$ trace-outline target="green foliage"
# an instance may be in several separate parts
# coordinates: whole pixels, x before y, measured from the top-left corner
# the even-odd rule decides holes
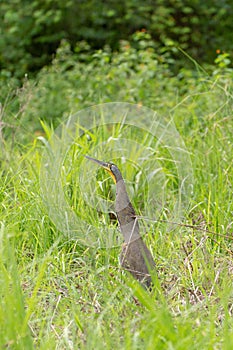
[[[185,220],[204,229],[208,227],[217,231],[220,235],[207,233],[203,231],[186,227],[177,227],[174,231],[169,230],[167,223],[153,224],[145,238],[152,251],[156,262],[155,288],[151,295],[118,268],[119,247],[111,250],[81,246],[74,240],[67,240],[50,221],[41,200],[38,178],[43,147],[40,138],[36,139],[33,145],[24,146],[23,150],[14,146],[14,153],[8,162],[2,164],[1,185],[1,246],[0,255],[1,279],[0,290],[2,301],[0,310],[1,346],[15,349],[32,348],[32,344],[39,349],[69,348],[74,349],[113,349],[165,349],[169,348],[180,349],[230,349],[233,343],[232,332],[232,261],[231,256],[232,238],[226,234],[232,228],[232,214],[231,185],[233,177],[232,166],[232,119],[229,114],[232,106],[232,101],[225,84],[225,90],[220,94],[215,81],[205,83],[206,95],[201,80],[192,80],[192,93],[195,86],[196,94],[191,94],[178,103],[175,96],[173,101],[176,106],[174,113],[176,122],[192,156],[195,179],[192,201],[193,205]],[[47,139],[51,136],[52,130],[45,126]],[[102,231],[104,224],[100,222],[95,229]],[[87,218],[91,221],[97,219],[94,215]],[[79,210],[86,211],[85,202]],[[139,186],[137,196],[144,190]],[[10,140],[6,141],[5,147],[10,146]],[[230,79],[227,72],[224,80]]]
[[[169,53],[160,55],[148,32],[141,31],[133,35],[133,44],[122,40],[117,53],[108,47],[89,55],[87,43],[77,46],[75,56],[67,40],[62,42],[50,66],[41,70],[36,80],[26,79],[22,87],[15,90],[17,83],[14,79],[1,84],[1,98],[2,102],[0,143],[1,151],[0,202],[0,295],[1,299],[0,316],[0,344],[1,348],[28,349],[34,347],[41,349],[156,349],[231,349],[233,345],[232,302],[232,213],[233,209],[232,196],[233,169],[232,158],[233,147],[232,92],[233,71],[230,67],[229,56],[225,53],[219,53],[214,66],[206,68],[208,73],[194,62],[195,70],[180,69],[174,77],[169,66],[174,63]],[[118,100],[130,102],[151,107],[166,117],[172,117],[191,157],[194,180],[190,199],[191,205],[181,223],[171,230],[171,224],[166,222],[153,222],[159,218],[152,216],[150,222],[141,220],[141,226],[148,228],[145,239],[153,254],[156,264],[156,272],[153,277],[156,288],[149,294],[119,268],[118,259],[120,248],[85,247],[74,239],[68,239],[51,221],[41,197],[39,178],[42,154],[46,144],[60,120],[90,105]],[[93,224],[99,237],[110,223],[107,214],[100,215],[86,204],[78,190],[79,163],[73,146],[67,153],[62,180],[69,201],[75,208],[77,215],[87,216],[87,221]],[[143,210],[144,187],[139,176],[139,184],[134,188],[130,182],[131,194],[139,213]],[[105,181],[98,191],[104,195],[111,193],[111,182]],[[125,162],[124,169],[130,174],[132,183],[139,173]],[[106,178],[98,172],[95,185],[97,189]],[[125,131],[116,128],[111,136],[119,137]],[[172,175],[174,166],[166,162],[166,171]],[[161,148],[155,157],[168,154]],[[164,209],[168,209],[172,200],[170,195]],[[102,133],[108,136],[109,130],[103,128]]]
[[[78,53],[73,54],[68,41],[63,41],[58,49],[51,66],[43,68],[37,76],[36,81],[26,78],[22,87],[15,90],[17,83],[13,78],[6,86],[4,81],[1,85],[1,98],[4,102],[2,106],[2,120],[4,131],[4,138],[14,137],[20,142],[30,139],[36,134],[43,132],[40,121],[42,120],[56,128],[62,119],[80,110],[93,104],[116,101],[136,103],[145,105],[156,110],[161,114],[167,115],[169,110],[181,110],[182,106],[186,106],[185,100],[192,101],[191,106],[195,105],[196,113],[203,113],[203,102],[208,110],[218,109],[219,100],[223,103],[230,95],[232,74],[230,66],[230,59],[228,53],[218,53],[215,66],[207,66],[208,73],[194,62],[196,70],[180,69],[175,76],[171,71],[174,61],[168,51],[163,56],[158,53],[149,33],[142,31],[133,35],[134,46],[126,41],[121,41],[119,52],[113,51],[108,47],[103,50],[97,50],[91,56],[87,44],[83,42]],[[187,115],[187,124],[190,128],[192,121],[189,115],[189,107],[182,109],[183,115]],[[211,92],[211,86],[216,84],[216,100],[208,99]],[[224,88],[214,82],[219,80],[226,84]],[[204,116],[201,122],[205,125]],[[196,94],[200,94],[201,98],[197,98]],[[178,103],[184,98],[184,103]],[[176,95],[174,100],[174,90]]]
[[[2,76],[9,77],[12,72],[17,77],[21,77],[24,73],[36,71],[48,62],[51,58],[52,53],[56,50],[57,46],[62,38],[67,37],[61,25],[63,19],[67,8],[71,2],[44,0],[36,0],[31,2],[18,0],[9,1],[1,1],[1,29],[0,50],[1,54],[0,59],[1,68],[3,69]]]
[[[192,2],[186,0],[172,1],[159,0],[153,1],[147,0],[142,3],[138,0],[128,0],[124,2],[107,2],[102,0],[82,1],[71,0],[67,1],[41,0],[27,1],[17,0],[7,1],[3,0],[0,5],[1,11],[0,20],[0,58],[1,76],[6,78],[12,75],[21,77],[26,73],[37,71],[52,60],[53,55],[63,39],[69,40],[74,53],[80,42],[85,41],[94,49],[102,49],[106,44],[114,49],[119,48],[120,40],[127,40],[134,44],[132,36],[136,31],[147,30],[151,35],[158,51],[162,54],[172,47],[178,46],[187,51],[196,59],[212,63],[217,49],[228,52],[232,51],[232,8],[230,0],[213,1],[209,0],[204,2],[199,0]]]
[[[0,259],[0,295],[1,299],[0,314],[0,322],[1,326],[0,335],[0,347],[2,348],[23,349],[21,348],[29,349],[33,349],[33,342],[29,331],[25,308],[24,299],[20,284],[21,283],[18,270],[17,264],[15,260],[14,249],[10,242],[12,241],[12,234],[8,232],[2,220],[0,230],[0,242],[1,246]]]
[[[112,52],[109,48],[95,51],[92,56],[84,51],[88,50],[83,42],[82,49],[83,53],[79,61],[79,54],[73,54],[67,41],[62,41],[50,67],[45,67],[38,75],[36,84],[31,79],[26,79],[22,88],[18,90],[6,104],[3,111],[3,121],[7,124],[13,123],[16,127],[27,128],[28,132],[41,130],[40,119],[48,123],[53,122],[54,126],[58,125],[62,118],[82,108],[101,102],[107,102],[116,100],[140,103],[147,100],[149,106],[153,100],[153,108],[158,102],[158,107],[163,106],[163,100],[159,101],[158,92],[165,88],[166,81],[171,75],[168,64],[169,60],[165,61],[165,57],[157,54],[149,33],[138,33],[133,36],[137,49],[125,41],[121,43],[120,52]],[[8,88],[2,84],[3,99],[7,94]],[[13,119],[11,113],[18,113],[18,117]],[[153,89],[158,89],[155,97]],[[24,131],[22,135],[26,136]]]

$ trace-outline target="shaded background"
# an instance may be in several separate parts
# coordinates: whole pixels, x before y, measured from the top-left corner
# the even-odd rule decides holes
[[[231,0],[209,0],[205,1],[171,0],[148,0],[142,1],[138,0],[116,1],[91,0],[87,1],[77,0],[64,1],[60,0],[14,0],[8,1],[2,0],[0,6],[0,60],[1,76],[8,77],[13,75],[20,78],[27,72],[36,72],[44,66],[50,63],[62,40],[65,39],[70,43],[72,52],[76,53],[80,60],[82,52],[91,52],[97,49],[101,49],[107,46],[113,50],[119,50],[121,40],[126,40],[136,45],[131,35],[137,31],[145,30],[150,33],[155,48],[160,55],[164,55],[168,53],[174,60],[172,64],[179,67],[181,58],[177,57],[175,48],[180,47],[188,52],[193,58],[202,62],[213,63],[217,50],[232,52],[233,46],[232,34],[233,28],[233,23],[232,19],[233,9]]]

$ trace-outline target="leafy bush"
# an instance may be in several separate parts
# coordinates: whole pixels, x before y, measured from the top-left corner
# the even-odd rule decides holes
[[[204,99],[217,78],[222,82],[227,81],[227,89],[231,89],[232,69],[228,67],[231,63],[228,55],[224,53],[219,53],[214,67],[207,67],[210,75],[194,62],[196,66],[196,70],[179,69],[177,76],[172,73],[170,67],[174,62],[169,53],[159,55],[153,41],[147,32],[137,32],[133,37],[134,45],[126,41],[121,41],[119,51],[112,51],[108,46],[103,50],[97,50],[91,56],[88,51],[88,46],[84,41],[80,49],[82,53],[73,54],[68,41],[62,41],[52,62],[51,66],[43,68],[38,75],[36,80],[26,79],[22,88],[15,89],[16,83],[13,78],[7,86],[3,83],[1,90],[1,99],[6,102],[2,109],[2,120],[5,124],[4,134],[8,135],[17,132],[19,139],[26,138],[31,138],[34,132],[40,132],[41,128],[40,119],[56,127],[63,118],[93,104],[116,101],[137,103],[145,105],[166,115],[169,110],[176,109],[176,104],[184,98],[195,99],[195,105],[203,111],[203,102],[207,108],[218,108],[221,97],[221,87],[218,91],[219,97],[211,101],[208,107],[208,98]],[[190,112],[185,109],[181,112],[185,115]],[[200,94],[201,98],[195,98],[196,94]]]
[[[73,52],[79,41],[87,41],[93,49],[102,49],[106,44],[114,49],[119,48],[120,40],[128,40],[133,44],[132,34],[144,28],[149,31],[157,47],[157,51],[161,53],[171,46],[179,46],[187,51],[196,59],[212,62],[217,48],[228,52],[232,51],[232,8],[230,0],[213,0],[192,2],[185,0],[159,0],[153,1],[147,0],[142,3],[138,0],[128,0],[124,2],[110,2],[94,0],[88,2],[71,0],[67,1],[41,0],[35,0],[31,2],[18,0],[7,1],[3,0],[0,5],[1,9],[0,19],[1,23],[0,32],[0,64],[2,77],[8,77],[12,75],[22,77],[25,73],[37,71],[52,60],[53,55],[63,39],[69,40]]]

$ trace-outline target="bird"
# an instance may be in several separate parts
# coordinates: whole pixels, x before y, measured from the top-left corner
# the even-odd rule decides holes
[[[151,253],[140,235],[140,230],[137,215],[127,193],[126,186],[121,173],[118,167],[114,163],[101,161],[86,155],[86,158],[96,163],[108,172],[116,185],[115,209],[119,227],[124,239],[124,241],[120,255],[120,263],[123,268],[124,269],[131,273],[131,275],[145,287],[150,290],[153,285],[150,272],[155,268],[155,263]]]

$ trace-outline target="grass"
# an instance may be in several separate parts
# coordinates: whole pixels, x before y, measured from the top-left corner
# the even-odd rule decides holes
[[[44,134],[33,136],[30,142],[19,143],[9,137],[1,138],[2,154],[1,158],[0,217],[0,293],[1,297],[0,318],[0,347],[12,349],[167,349],[231,349],[233,345],[232,326],[232,268],[232,187],[233,173],[232,166],[233,124],[232,117],[231,72],[227,71],[225,75],[214,73],[212,78],[201,77],[195,80],[193,76],[182,86],[184,90],[178,98],[172,91],[175,78],[163,81],[159,95],[167,82],[169,93],[169,102],[163,108],[168,108],[178,131],[184,142],[192,164],[193,181],[189,196],[189,204],[176,225],[170,223],[179,186],[177,173],[169,151],[157,143],[157,139],[145,136],[144,132],[128,129],[118,125],[113,128],[96,128],[94,135],[75,140],[75,144],[67,151],[63,169],[58,167],[64,197],[77,217],[85,218],[87,223],[78,222],[76,235],[59,230],[58,223],[50,218],[48,209],[53,192],[51,187],[47,187],[47,202],[42,201],[46,194],[41,192],[41,167],[44,163],[42,156],[47,140],[51,139],[53,130],[44,122]],[[113,157],[123,171],[131,198],[138,212],[145,219],[140,219],[142,230],[147,232],[144,237],[153,254],[157,268],[153,275],[155,288],[149,294],[119,267],[118,259],[120,246],[106,247],[106,239],[110,233],[119,236],[115,221],[109,218],[109,214],[96,211],[103,198],[108,198],[110,207],[114,198],[114,185],[101,170],[86,167],[83,178],[80,152],[91,154],[98,147],[102,159]],[[152,211],[147,202],[159,193],[160,185],[155,185],[155,180],[166,186],[167,196],[152,203]],[[87,226],[92,224],[90,233],[99,239],[95,245],[86,244]],[[152,160],[162,169],[160,178],[153,174]],[[146,150],[153,151],[142,164],[138,162]],[[141,142],[143,151],[135,146],[131,139]],[[85,184],[85,180],[91,169],[91,184]],[[29,85],[30,94],[38,94],[38,86],[33,91]],[[126,150],[128,162],[120,157]],[[28,115],[32,115],[34,111],[29,105]],[[83,199],[83,185],[88,197]],[[131,140],[124,146],[123,139]],[[150,91],[144,97],[145,105]],[[105,141],[103,149],[99,146]]]

